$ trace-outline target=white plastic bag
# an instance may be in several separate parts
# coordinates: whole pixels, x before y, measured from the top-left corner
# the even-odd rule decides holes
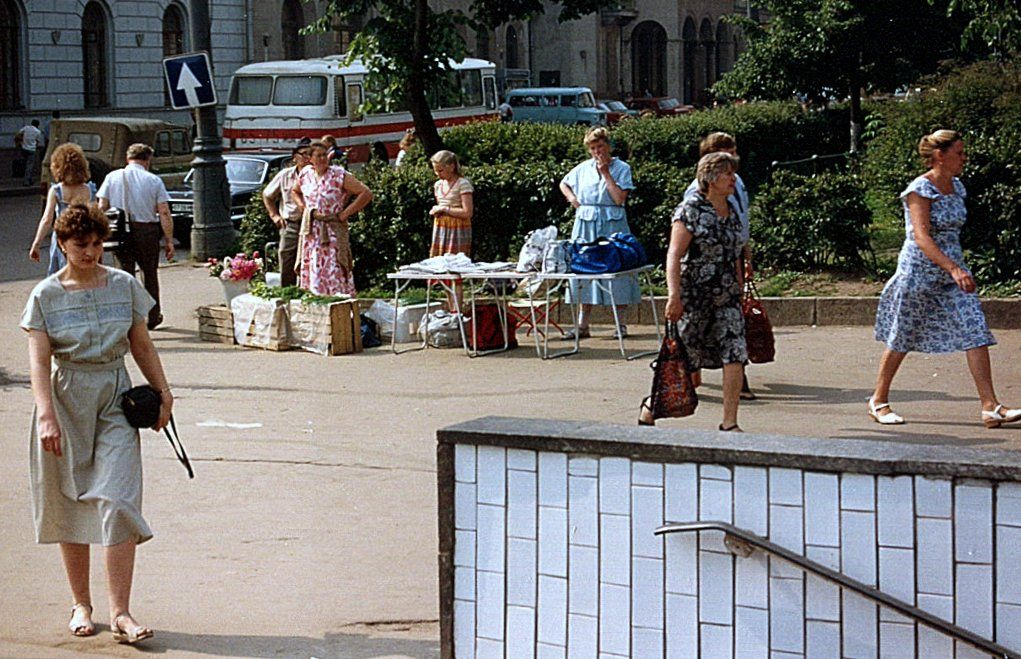
[[[569,272],[569,253],[568,245],[570,241],[558,240],[551,240],[546,244],[543,255],[542,262],[542,272],[547,273],[565,273]]]
[[[531,231],[526,237],[521,249],[516,270],[520,272],[534,272],[542,270],[543,256],[546,245],[557,237],[557,228],[552,225],[547,227]]]
[[[453,314],[441,309],[429,313],[423,319],[419,327],[420,338],[427,341],[430,346],[438,348],[449,348],[462,346],[461,328],[462,316],[458,314]]]

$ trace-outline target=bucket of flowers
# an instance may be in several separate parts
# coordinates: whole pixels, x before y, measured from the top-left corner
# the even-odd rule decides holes
[[[250,257],[244,253],[239,253],[232,257],[228,256],[221,259],[209,258],[207,266],[211,277],[216,277],[222,286],[227,306],[229,306],[234,298],[249,291],[251,282],[263,274],[263,260],[257,250]]]

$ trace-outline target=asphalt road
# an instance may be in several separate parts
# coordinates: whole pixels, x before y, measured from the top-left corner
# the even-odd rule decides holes
[[[633,425],[652,376],[646,361],[619,360],[609,326],[596,327],[577,356],[542,363],[524,341],[517,351],[470,360],[457,350],[432,350],[395,356],[385,349],[329,358],[307,353],[252,350],[198,341],[194,308],[221,300],[218,284],[201,269],[183,263],[161,269],[166,324],[153,334],[175,392],[177,425],[195,467],[196,479],[189,482],[163,437],[144,430],[145,512],[156,538],[139,549],[132,612],[158,631],[150,650],[171,657],[434,657],[437,653],[435,429],[483,415],[564,418]],[[1021,427],[989,431],[981,427],[976,396],[962,356],[909,356],[895,384],[891,402],[910,423],[890,430],[870,422],[864,411],[880,353],[868,327],[779,328],[777,363],[749,368],[749,377],[760,398],[741,407],[741,422],[746,431],[863,441],[1021,448]],[[0,506],[4,511],[0,548],[0,657],[135,656],[138,650],[115,645],[106,627],[105,588],[100,560],[94,560],[93,588],[101,634],[90,639],[73,639],[65,628],[71,601],[56,547],[34,544],[27,476],[28,430],[32,405],[24,334],[16,325],[25,300],[41,271],[23,263],[36,218],[29,203],[7,199],[0,207],[0,244],[3,273],[0,289],[0,444]],[[1021,331],[1000,331],[993,353],[998,392],[1005,401],[1021,405]],[[721,417],[719,372],[708,372],[696,416],[664,423],[672,427],[715,428]],[[655,347],[653,328],[632,326],[634,347]]]

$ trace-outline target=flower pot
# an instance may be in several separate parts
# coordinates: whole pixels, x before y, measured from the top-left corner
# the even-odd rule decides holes
[[[238,296],[247,293],[249,290],[250,281],[239,281],[218,279],[221,285],[223,290],[226,305],[230,307],[232,300]]]

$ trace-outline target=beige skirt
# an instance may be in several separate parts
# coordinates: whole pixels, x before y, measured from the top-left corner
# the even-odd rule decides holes
[[[62,457],[42,450],[38,440],[36,414],[32,416],[30,450],[31,485],[37,542],[115,545],[130,540],[140,543],[152,538],[152,532],[142,516],[142,471],[139,432],[126,421],[120,406],[120,394],[132,386],[123,359],[105,364],[63,363],[52,374],[53,403],[61,433]]]

